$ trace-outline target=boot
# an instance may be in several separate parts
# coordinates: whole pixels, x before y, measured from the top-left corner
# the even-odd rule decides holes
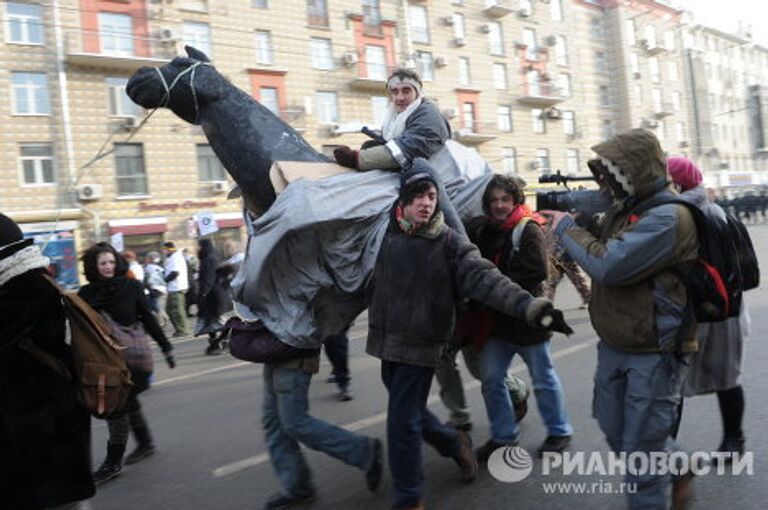
[[[151,435],[148,428],[144,426],[133,429],[133,431],[136,437],[138,444],[136,448],[125,458],[125,464],[128,465],[138,462],[154,454],[156,450],[153,443]]]
[[[217,355],[223,353],[222,349],[220,345],[220,339],[214,338],[209,338],[209,346],[206,348],[205,353],[207,355]]]
[[[107,454],[106,458],[100,467],[93,474],[93,480],[95,485],[100,485],[114,478],[119,475],[122,469],[122,461],[126,446],[117,444],[107,444]]]

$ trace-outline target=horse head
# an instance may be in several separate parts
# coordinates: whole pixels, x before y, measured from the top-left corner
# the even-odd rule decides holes
[[[265,211],[276,198],[270,179],[270,169],[274,161],[327,161],[326,157],[314,150],[302,136],[267,108],[259,103],[250,95],[237,88],[216,70],[205,53],[186,45],[187,56],[175,58],[163,67],[139,69],[130,79],[126,91],[132,100],[145,108],[167,107],[185,121],[201,125],[213,149],[224,166],[240,187],[247,201],[258,211]]]

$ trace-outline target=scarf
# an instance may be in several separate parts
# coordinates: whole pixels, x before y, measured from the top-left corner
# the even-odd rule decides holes
[[[47,269],[50,264],[49,258],[42,256],[39,246],[31,245],[1,260],[0,261],[0,286],[4,285],[13,278],[34,269]]]
[[[382,135],[385,140],[389,141],[401,135],[404,131],[406,122],[408,118],[422,102],[424,98],[420,97],[409,104],[403,112],[398,113],[395,107],[394,103],[390,102],[385,116],[382,123]]]
[[[408,235],[421,235],[425,237],[432,238],[436,237],[441,232],[444,221],[443,213],[438,209],[433,215],[431,219],[427,222],[418,226],[413,225],[411,222],[404,217],[403,208],[401,205],[397,205],[394,212],[396,221],[401,230]]]
[[[118,299],[117,291],[121,290],[127,281],[127,276],[116,276],[111,278],[88,283],[87,302],[95,309],[100,311],[109,309],[112,304]]]

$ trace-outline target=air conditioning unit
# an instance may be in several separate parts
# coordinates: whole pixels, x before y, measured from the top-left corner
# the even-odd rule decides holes
[[[229,185],[225,179],[220,181],[211,181],[211,191],[215,193],[222,193],[228,191]]]
[[[551,108],[546,111],[546,117],[549,119],[561,119],[562,117],[562,110],[561,110],[557,108]]]
[[[436,57],[434,60],[434,66],[437,67],[445,67],[447,64],[444,57]]]
[[[540,76],[540,80],[543,82],[548,82],[552,79],[550,74],[546,73],[542,73]]]
[[[345,66],[351,66],[357,64],[358,60],[357,54],[353,52],[347,52],[349,53],[345,53],[342,57],[342,61]]]
[[[689,147],[689,142],[687,141],[680,141],[679,143],[679,147],[681,148],[685,148]]]
[[[451,108],[447,108],[442,111],[443,115],[448,119],[452,119],[456,117],[457,113],[456,109]]]
[[[557,44],[557,40],[556,36],[552,35],[545,37],[545,44],[548,46],[554,46]]]
[[[453,26],[454,24],[454,19],[452,16],[442,17],[441,20],[442,24],[446,26]]]
[[[539,162],[536,160],[532,160],[527,163],[527,167],[531,170],[535,170],[538,169],[539,165]]]
[[[76,191],[78,200],[84,201],[89,200],[95,200],[101,198],[103,194],[102,186],[97,184],[84,184],[76,186]]]
[[[164,27],[159,30],[158,35],[159,39],[166,41],[174,41],[180,38],[176,29],[172,27]]]
[[[492,30],[490,25],[488,24],[484,24],[479,27],[480,32],[485,33],[490,33],[491,31]]]
[[[531,16],[531,10],[528,8],[522,8],[517,11],[518,16],[522,18],[527,18]]]
[[[466,46],[465,45],[466,43],[464,38],[455,38],[453,41],[455,46],[460,47]]]
[[[633,75],[634,79],[641,79],[642,76],[640,72],[634,72]]]

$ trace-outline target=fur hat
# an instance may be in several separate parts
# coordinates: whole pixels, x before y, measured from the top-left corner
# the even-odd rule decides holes
[[[683,191],[696,187],[702,182],[703,178],[700,169],[690,159],[683,157],[676,156],[667,158],[667,169],[673,183],[680,186]]]
[[[25,239],[19,226],[11,218],[0,212],[0,260],[10,256],[33,243],[33,239]]]
[[[400,178],[400,183],[399,196],[402,201],[406,197],[410,188],[411,188],[416,184],[425,181],[430,182],[437,189],[437,183],[432,173],[432,169],[425,159],[421,158],[416,158],[409,169],[401,173]]]

